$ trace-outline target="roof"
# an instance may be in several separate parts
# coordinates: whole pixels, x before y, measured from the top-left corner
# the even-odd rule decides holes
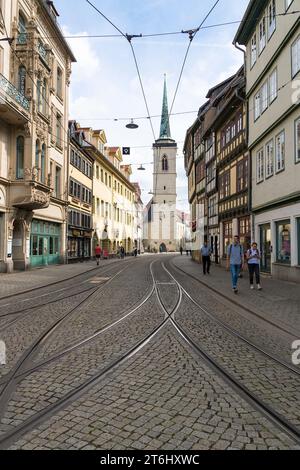
[[[230,82],[235,76],[235,74],[230,77],[226,79],[222,82],[216,85],[210,89],[209,90],[206,96],[207,99],[210,99],[213,93],[219,89],[220,88],[226,86],[226,84]]]
[[[162,113],[161,117],[160,134],[159,139],[170,139],[171,137],[170,127],[169,118],[168,103],[167,94],[166,77],[165,75],[164,82],[164,89],[163,96]]]
[[[236,34],[234,38],[233,43],[238,43],[242,45],[246,45],[248,43],[249,39],[252,34],[255,27],[263,13],[269,0],[250,0],[250,1],[244,15],[240,25]]]

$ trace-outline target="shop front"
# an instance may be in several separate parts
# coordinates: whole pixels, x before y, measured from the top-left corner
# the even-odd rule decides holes
[[[59,264],[61,260],[60,252],[61,232],[61,225],[59,224],[41,220],[33,219],[31,224],[30,247],[30,265],[33,267],[52,264]]]
[[[271,273],[271,256],[272,252],[271,235],[271,225],[269,224],[265,224],[260,226],[260,236],[261,258],[261,271],[265,273]]]
[[[68,262],[75,262],[87,260],[91,258],[91,249],[92,231],[88,231],[69,229],[68,236]]]

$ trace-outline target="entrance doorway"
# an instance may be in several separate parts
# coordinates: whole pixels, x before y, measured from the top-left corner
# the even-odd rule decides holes
[[[14,265],[14,269],[19,270],[24,270],[25,268],[25,256],[23,248],[24,230],[24,228],[23,223],[18,220],[14,221],[13,229],[12,252],[12,258]]]
[[[261,271],[267,273],[271,273],[271,250],[272,252],[271,243],[271,228],[270,224],[268,224],[260,226],[260,235],[261,257]]]
[[[160,246],[160,253],[166,253],[167,251],[167,249],[165,243],[162,243]]]

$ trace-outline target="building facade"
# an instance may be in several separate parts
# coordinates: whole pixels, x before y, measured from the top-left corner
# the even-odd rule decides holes
[[[127,253],[130,255],[135,246],[136,223],[135,212],[135,187],[130,181],[130,177],[132,172],[130,165],[122,165],[122,153],[120,147],[106,147],[107,141],[104,130],[94,130],[91,128],[82,128],[85,138],[85,150],[94,161],[93,182],[93,234],[92,253],[93,255],[96,244],[100,245],[103,251],[105,257],[113,253],[116,254],[122,245]]]
[[[253,237],[258,241],[262,255],[261,268],[275,277],[287,280],[300,281],[300,149],[300,122],[299,99],[300,55],[300,0],[271,0],[265,1],[251,0],[236,36],[234,42],[246,47],[246,90],[248,102],[249,146],[251,162],[253,229]],[[285,16],[277,14],[287,12]]]
[[[93,216],[92,212],[93,190],[93,172],[94,160],[85,150],[86,145],[84,132],[80,128],[76,121],[69,121],[69,135],[70,139],[69,150],[69,172],[68,170],[69,192],[68,223],[68,262],[84,261],[92,257]]]
[[[66,244],[66,228],[68,197],[67,193],[68,127],[69,88],[71,69],[71,64],[75,59],[59,28],[57,20],[58,14],[52,2],[44,0],[15,0],[1,2],[3,16],[0,34],[14,38],[13,42],[1,41],[0,48],[0,198],[1,227],[0,246],[0,270],[10,272],[14,269],[26,269],[31,266],[44,265],[65,261]]]
[[[220,260],[226,258],[228,246],[236,234],[240,236],[240,241],[246,251],[251,243],[249,195],[249,156],[247,146],[245,83],[244,66],[237,73],[227,84],[215,101],[218,110],[213,127],[216,137],[216,149],[218,184],[218,195],[212,206],[209,203],[209,212],[214,212],[214,205],[218,203],[218,218],[220,237]]]

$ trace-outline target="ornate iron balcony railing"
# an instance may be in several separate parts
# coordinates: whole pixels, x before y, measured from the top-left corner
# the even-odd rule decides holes
[[[29,112],[30,110],[30,105],[28,100],[22,93],[18,91],[16,87],[10,82],[1,74],[0,75],[0,90],[4,91],[8,96],[12,98],[27,111]]]

